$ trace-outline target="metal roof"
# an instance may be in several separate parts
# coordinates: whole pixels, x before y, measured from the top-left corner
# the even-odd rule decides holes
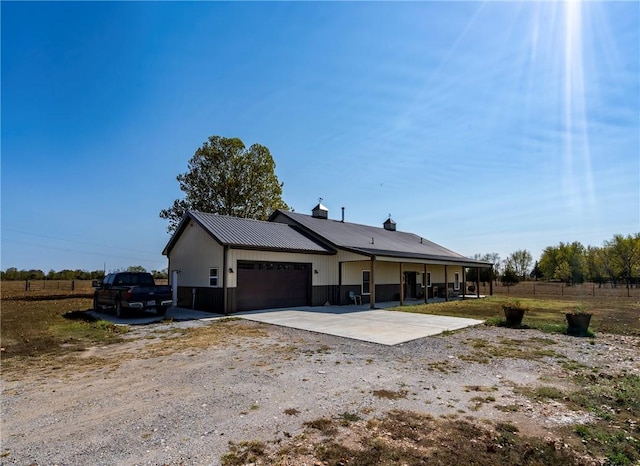
[[[279,214],[290,219],[311,233],[335,247],[360,252],[369,256],[374,255],[410,258],[460,263],[471,265],[490,266],[485,262],[471,259],[417,235],[412,233],[387,230],[381,227],[376,227],[328,219],[319,219],[308,215],[292,212],[278,210],[269,219],[277,222]]]
[[[334,253],[335,251],[323,245],[303,233],[300,229],[288,224],[271,222],[206,213],[195,211],[188,211],[162,253],[167,254],[172,248],[184,229],[191,219],[195,221],[217,241],[222,245],[238,248],[243,248],[314,253]]]

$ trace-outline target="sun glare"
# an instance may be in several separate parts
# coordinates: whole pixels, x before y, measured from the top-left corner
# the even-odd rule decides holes
[[[564,1],[563,5],[564,13],[564,53],[563,120],[564,152],[563,181],[565,197],[573,208],[583,210],[594,205],[594,195],[588,127],[588,119],[586,101],[583,26],[583,3],[579,1]]]

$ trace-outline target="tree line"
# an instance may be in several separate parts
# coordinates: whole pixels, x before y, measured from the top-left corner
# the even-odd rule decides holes
[[[584,283],[586,281],[601,284],[610,283],[615,285],[622,283],[628,286],[640,283],[640,233],[625,236],[617,233],[611,240],[605,241],[601,247],[584,246],[579,242],[566,243],[562,242],[555,246],[549,246],[544,249],[538,261],[534,263],[531,253],[525,249],[515,251],[502,261],[497,253],[483,254],[475,254],[475,259],[494,263],[493,269],[480,269],[480,281],[501,280],[504,285],[512,285],[527,279],[557,281],[568,285]],[[470,277],[476,277],[474,270],[470,270]]]
[[[73,270],[69,269],[65,269],[58,271],[52,269],[46,273],[39,269],[19,270],[13,266],[4,271],[0,271],[0,280],[16,280],[98,280],[105,277],[105,270],[97,270],[91,271],[79,269]],[[148,272],[144,267],[138,265],[134,266],[130,266],[125,269],[118,269],[112,271],[114,272],[126,271],[133,272]],[[167,269],[162,270],[153,270],[150,272],[155,279],[168,279]]]

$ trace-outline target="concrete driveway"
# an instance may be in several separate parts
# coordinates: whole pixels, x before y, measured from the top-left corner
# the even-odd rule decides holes
[[[229,316],[270,324],[288,327],[386,345],[394,345],[421,338],[480,324],[483,320],[392,311],[382,309],[370,310],[369,304],[357,306],[334,306],[300,307],[289,309],[275,309],[239,312]],[[112,313],[88,311],[90,315],[116,324],[129,325],[145,325],[159,322],[166,318],[176,321],[203,320],[214,320],[226,317],[222,315],[174,307],[168,310],[166,316],[158,316],[151,313],[122,319],[115,317]],[[394,307],[400,303],[378,303],[378,307]]]
[[[338,306],[298,307],[294,309],[281,309],[239,312],[232,316],[260,322],[333,335],[386,345],[394,345],[416,339],[439,334],[445,331],[456,330],[475,325],[482,324],[483,320],[392,311],[381,309],[370,310],[368,305],[361,306]],[[395,305],[390,302],[389,307]]]

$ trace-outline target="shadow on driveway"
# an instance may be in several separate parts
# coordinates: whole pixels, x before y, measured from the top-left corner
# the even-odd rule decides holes
[[[145,325],[162,322],[164,320],[183,321],[200,320],[217,319],[223,317],[223,315],[187,309],[174,307],[169,308],[165,316],[158,315],[152,312],[138,312],[130,317],[118,318],[114,314],[107,311],[99,311],[90,310],[86,313],[92,317],[110,322],[117,325]]]

